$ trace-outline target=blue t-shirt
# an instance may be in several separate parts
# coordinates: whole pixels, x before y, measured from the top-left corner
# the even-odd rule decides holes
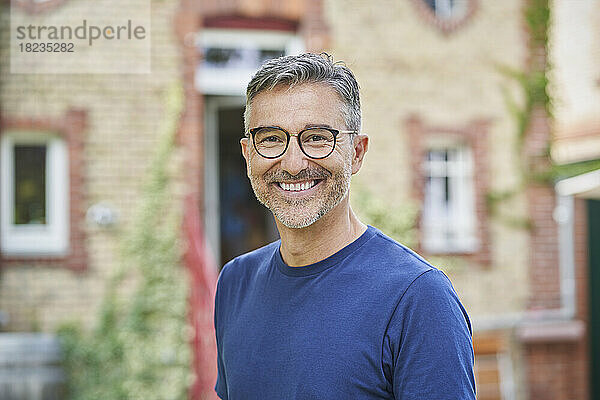
[[[412,251],[370,226],[365,233],[352,243],[328,258],[309,266],[291,267],[285,264],[279,252],[279,241],[239,257],[226,264],[219,277],[215,307],[215,323],[218,353],[218,377],[215,389],[220,398],[233,400],[244,399],[373,399],[440,400],[475,399],[472,340],[470,322],[448,278]]]

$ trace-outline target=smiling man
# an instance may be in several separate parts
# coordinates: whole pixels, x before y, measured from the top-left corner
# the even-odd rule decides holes
[[[437,400],[475,399],[471,329],[468,317],[447,277],[412,251],[357,218],[349,205],[349,188],[352,175],[359,171],[368,148],[369,137],[361,132],[361,115],[358,85],[351,70],[326,55],[305,54],[283,57],[266,62],[248,84],[245,120],[246,135],[241,140],[241,149],[247,165],[247,173],[257,199],[273,213],[281,240],[236,258],[225,265],[219,278],[215,306],[215,323],[218,352],[218,378],[215,389],[221,399],[370,399]]]

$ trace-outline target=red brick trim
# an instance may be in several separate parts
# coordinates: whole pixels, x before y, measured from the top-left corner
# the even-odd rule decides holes
[[[209,17],[204,17],[203,26],[207,28],[246,29],[287,31],[294,32],[298,29],[298,22],[296,21],[272,17],[268,17],[252,18],[234,15],[230,16],[224,15],[219,16]]]
[[[529,279],[530,295],[528,302],[528,309],[534,310],[543,309],[558,309],[561,305],[561,297],[559,261],[559,226],[553,218],[553,214],[556,206],[556,194],[554,188],[549,185],[530,183],[526,189],[526,193],[528,204],[528,214],[532,223],[532,229],[530,233]]]
[[[181,70],[183,89],[184,103],[176,138],[177,143],[184,149],[184,168],[185,174],[184,178],[188,196],[192,197],[190,201],[200,209],[200,215],[204,215],[203,194],[204,178],[204,118],[203,113],[204,103],[202,94],[198,92],[195,86],[195,79],[196,69],[202,57],[195,44],[195,35],[202,29],[202,17],[199,8],[201,4],[190,0],[182,0],[174,20],[174,30],[180,44],[181,58]]]
[[[38,130],[42,132],[49,132],[56,133],[63,137],[67,144],[69,159],[69,181],[70,185],[69,194],[70,209],[69,252],[66,256],[54,257],[49,256],[39,257],[16,257],[0,255],[0,261],[3,266],[20,265],[24,264],[48,267],[64,267],[77,271],[84,271],[87,267],[87,253],[85,245],[85,190],[84,173],[85,169],[84,156],[84,134],[87,123],[87,115],[85,111],[77,109],[70,109],[60,118],[14,118],[2,116],[0,123],[0,134],[7,130]]]
[[[463,257],[487,267],[490,263],[490,240],[486,202],[486,195],[488,191],[487,140],[491,120],[483,118],[475,120],[461,127],[454,127],[427,125],[419,115],[411,115],[405,120],[405,124],[411,151],[411,164],[413,176],[413,196],[419,204],[423,204],[424,198],[424,186],[425,178],[422,168],[422,161],[425,156],[425,142],[428,137],[444,136],[456,139],[466,143],[472,150],[474,165],[475,212],[477,226],[476,230],[479,243],[478,250],[473,253],[453,253],[448,255]],[[419,242],[422,243],[422,223],[420,215],[418,220]],[[417,249],[424,253],[422,248]]]
[[[37,2],[33,0],[14,0],[10,3],[17,6],[29,14],[39,14],[50,11],[60,6],[68,0],[48,0],[44,2]]]
[[[479,4],[478,0],[468,0],[467,10],[462,17],[454,19],[445,20],[438,18],[430,8],[421,0],[411,0],[420,16],[430,24],[437,28],[445,35],[449,35],[465,25],[470,21],[478,9],[479,8]]]

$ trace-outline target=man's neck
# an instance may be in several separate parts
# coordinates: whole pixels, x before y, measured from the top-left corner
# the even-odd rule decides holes
[[[277,225],[281,239],[281,255],[286,264],[295,267],[309,265],[322,260],[334,254],[361,236],[367,228],[354,214],[349,205],[346,197],[341,203],[327,214],[311,225],[305,228],[295,229],[286,227],[276,220]]]

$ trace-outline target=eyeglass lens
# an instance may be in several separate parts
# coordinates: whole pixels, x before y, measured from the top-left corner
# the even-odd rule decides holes
[[[299,138],[300,146],[303,152],[308,156],[314,158],[322,158],[328,156],[333,150],[335,143],[335,138],[333,132],[322,128],[310,128],[299,132]],[[268,127],[260,129],[254,133],[255,147],[259,154],[268,158],[275,158],[281,156],[285,151],[288,145],[288,135],[281,129]]]

